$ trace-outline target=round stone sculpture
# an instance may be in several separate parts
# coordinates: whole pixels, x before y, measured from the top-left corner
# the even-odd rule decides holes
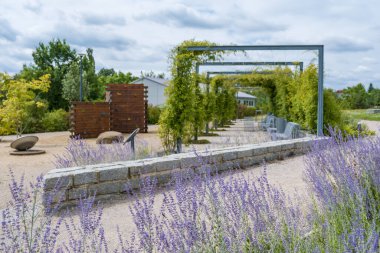
[[[115,131],[108,131],[102,133],[97,137],[96,142],[98,144],[111,144],[117,142],[123,142],[124,138],[123,134],[119,132]]]
[[[45,150],[33,150],[19,151],[15,150],[17,151],[11,151],[10,154],[13,155],[21,156],[30,155],[35,155],[47,153],[46,152]]]
[[[23,136],[25,137],[21,137],[11,143],[10,146],[18,151],[26,151],[30,149],[36,144],[39,139],[37,136]]]

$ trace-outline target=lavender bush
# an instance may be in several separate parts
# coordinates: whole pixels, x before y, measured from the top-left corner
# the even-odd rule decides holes
[[[269,184],[265,174],[255,180],[246,179],[241,175],[216,176],[211,177],[208,168],[204,168],[207,172],[202,175],[190,175],[190,183],[188,180],[189,174],[183,175],[176,175],[173,191],[163,193],[164,198],[159,213],[155,213],[153,209],[155,202],[155,180],[146,179],[143,185],[143,191],[131,207],[131,211],[137,230],[136,234],[139,244],[131,246],[130,240],[122,244],[130,247],[122,247],[122,252],[245,252],[263,251],[274,249],[281,251],[297,251],[299,246],[293,243],[297,238],[301,238],[305,232],[299,222],[304,219],[301,210],[282,192]]]
[[[113,244],[108,241],[102,223],[102,209],[94,205],[94,198],[83,199],[79,205],[78,218],[62,217],[57,225],[58,229],[35,229],[39,231],[56,231],[40,233],[48,236],[32,236],[27,232],[34,219],[20,219],[21,223],[16,220],[23,213],[30,213],[33,207],[29,192],[23,190],[22,184],[12,188],[14,201],[3,213],[2,229],[0,239],[1,250],[8,252],[129,252],[307,252],[379,252],[380,214],[380,138],[352,138],[344,139],[337,134],[322,142],[316,142],[311,151],[306,157],[306,169],[305,174],[311,190],[310,208],[301,209],[303,202],[286,194],[269,183],[265,171],[260,177],[253,179],[232,172],[210,176],[215,168],[204,165],[202,169],[196,173],[190,170],[174,175],[174,180],[162,194],[162,201],[157,198],[157,181],[153,178],[145,178],[141,180],[139,192],[134,192],[127,188],[133,201],[130,205],[130,210],[135,226],[135,232],[130,236],[124,236],[120,231],[117,243]],[[57,242],[58,230],[61,222],[70,236]],[[40,220],[49,222],[51,218],[49,211]],[[42,189],[42,184],[39,180],[35,189]],[[27,245],[37,245],[34,249]]]
[[[45,198],[41,199],[43,187],[43,182],[42,177],[38,177],[36,182],[27,187],[24,183],[23,176],[18,183],[13,174],[10,170],[11,181],[10,188],[12,199],[7,208],[3,210],[1,215],[0,252],[53,252],[57,249],[56,245],[60,227],[63,221],[63,217],[53,220],[54,216],[60,208],[59,199],[57,204],[53,204],[53,199],[52,195]],[[57,191],[52,191],[55,198],[61,198]],[[42,202],[46,202],[47,208],[43,208]]]
[[[341,132],[336,133],[332,132],[332,137],[314,145],[306,160],[307,167],[306,176],[314,194],[315,206],[311,213],[313,217],[312,223],[314,240],[319,242],[332,252],[379,252],[380,214],[380,138],[344,137]]]
[[[84,199],[80,199],[78,207],[76,211],[79,215],[79,220],[77,223],[72,216],[69,216],[64,220],[66,231],[68,234],[68,242],[63,242],[63,247],[64,251],[69,252],[109,252],[105,232],[102,223],[102,217],[103,209],[99,206],[94,205],[95,203],[95,199],[94,195]]]
[[[85,140],[78,138],[70,139],[63,155],[55,155],[54,167],[58,168],[73,167],[78,166],[95,164],[112,162],[117,161],[124,161],[143,158],[151,157],[152,153],[146,142],[142,140],[138,140],[136,143],[136,152],[134,155],[129,144],[124,145],[121,143],[116,142],[111,144],[102,144],[92,145],[88,144]]]

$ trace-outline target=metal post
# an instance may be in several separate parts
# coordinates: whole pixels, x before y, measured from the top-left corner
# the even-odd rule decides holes
[[[235,122],[237,122],[238,116],[239,105],[238,98],[238,88],[241,86],[237,84],[235,85],[236,89],[236,105],[237,103],[236,110],[236,117]]]
[[[134,138],[135,140],[134,136],[131,140],[131,149],[134,156],[135,154],[135,143]]]
[[[83,77],[82,78],[83,69],[82,62],[83,54],[80,54],[80,91],[79,89],[80,101],[84,100],[83,99],[82,89]]]
[[[317,123],[317,135],[319,136],[323,136],[323,87],[323,81],[324,61],[324,48],[322,44],[318,50],[318,109],[317,114],[318,112],[317,118],[318,122]]]
[[[208,84],[209,80],[207,80],[206,87],[207,100],[208,99],[210,98],[208,98],[210,91],[209,93],[209,88],[210,84],[209,83]],[[209,132],[209,123],[210,122],[206,121],[206,125],[205,132],[207,136]],[[209,104],[208,105],[207,103],[207,107],[209,106]],[[209,100],[208,100],[208,104],[209,102]],[[209,108],[207,108],[205,108],[207,109]]]

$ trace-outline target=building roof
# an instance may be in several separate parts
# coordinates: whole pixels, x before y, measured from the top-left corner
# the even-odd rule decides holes
[[[238,91],[237,96],[237,98],[243,98],[256,99],[257,97],[246,93],[244,92]]]
[[[146,79],[156,83],[164,86],[167,87],[170,80],[161,78],[146,77],[142,77],[132,82],[132,84],[135,84],[142,83],[144,79]]]

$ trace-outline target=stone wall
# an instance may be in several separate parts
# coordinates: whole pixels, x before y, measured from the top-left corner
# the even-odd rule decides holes
[[[211,150],[195,154],[194,152],[169,155],[168,156],[138,160],[130,161],[124,161],[102,164],[91,165],[80,167],[65,168],[52,170],[45,175],[45,194],[52,193],[53,189],[59,189],[59,194],[65,203],[75,203],[80,196],[96,193],[97,197],[111,197],[125,192],[125,184],[137,189],[141,178],[148,177],[156,177],[159,185],[166,185],[171,179],[173,172],[179,172],[185,169],[192,169],[197,172],[206,165],[214,170],[223,171],[235,168],[245,168],[260,164],[264,161],[272,161],[278,159],[282,160],[290,156],[304,154],[314,139],[309,137],[291,140],[287,140],[255,144]]]

